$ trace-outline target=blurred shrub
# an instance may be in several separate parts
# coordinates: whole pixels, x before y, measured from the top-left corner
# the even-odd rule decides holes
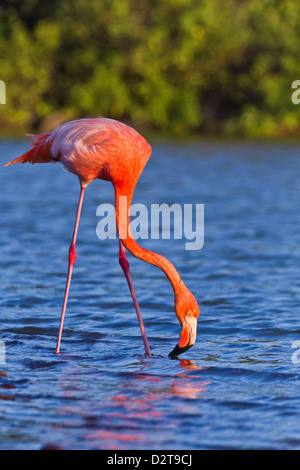
[[[48,130],[68,119],[100,115],[122,120],[145,131],[185,136],[192,134],[203,134],[258,137],[296,135],[299,129],[300,108],[291,103],[291,83],[300,77],[300,2],[295,0],[56,0],[7,0],[0,3],[0,79],[5,81],[7,90],[6,105],[0,106],[0,122],[2,130],[19,131],[34,129]]]

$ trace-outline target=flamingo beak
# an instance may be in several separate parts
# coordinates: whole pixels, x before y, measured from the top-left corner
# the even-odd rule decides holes
[[[191,348],[194,344],[196,339],[197,325],[197,319],[192,316],[187,316],[184,321],[182,325],[182,330],[178,344],[175,347],[169,354],[169,357],[174,358]]]

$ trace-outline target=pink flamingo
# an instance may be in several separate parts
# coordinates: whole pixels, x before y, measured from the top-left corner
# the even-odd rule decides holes
[[[129,126],[115,120],[102,118],[73,120],[64,124],[52,132],[32,135],[32,148],[24,154],[10,162],[6,166],[20,162],[40,163],[61,162],[67,170],[77,175],[79,179],[81,188],[74,230],[69,252],[68,272],[57,343],[56,351],[59,355],[63,325],[73,268],[76,257],[75,247],[78,228],[85,188],[96,178],[111,181],[114,187],[115,195],[116,222],[119,235],[119,261],[127,280],[138,318],[146,353],[151,354],[131,276],[125,252],[125,248],[134,256],[161,269],[166,275],[170,282],[174,292],[176,314],[182,329],[178,343],[169,356],[175,357],[190,348],[195,342],[196,338],[197,318],[199,314],[199,306],[194,296],[185,285],[172,263],[163,256],[145,249],[138,245],[132,235],[129,224],[129,211],[135,186],[151,154],[151,147],[142,136]]]

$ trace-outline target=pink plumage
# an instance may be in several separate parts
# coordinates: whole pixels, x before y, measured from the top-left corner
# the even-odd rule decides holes
[[[75,246],[85,187],[97,178],[111,181],[115,189],[116,221],[119,234],[119,261],[127,280],[139,321],[146,353],[150,355],[150,350],[132,281],[125,253],[125,248],[138,258],[158,267],[165,273],[171,284],[175,295],[175,311],[182,329],[178,344],[169,356],[176,356],[187,350],[194,344],[196,337],[197,318],[199,314],[199,306],[194,296],[185,285],[172,263],[163,256],[142,248],[133,238],[130,230],[129,217],[130,206],[135,186],[151,154],[151,147],[143,137],[132,128],[120,122],[111,119],[101,118],[94,119],[81,119],[65,123],[52,132],[32,136],[31,149],[5,166],[21,162],[39,163],[56,162],[61,162],[67,170],[77,175],[79,179],[81,187],[74,231],[69,251],[69,260],[67,281],[60,323],[56,352],[59,353],[64,319],[73,268],[76,258]],[[120,203],[122,198],[126,199],[125,206]]]
[[[86,187],[90,182],[97,178],[110,181],[114,184],[124,178],[129,179],[129,177],[138,179],[151,153],[151,148],[145,139],[132,128],[116,120],[104,118],[97,118],[93,119],[83,119],[67,122],[50,133],[31,135],[33,148],[20,157],[17,158],[5,166],[20,162],[41,163],[60,161],[66,169],[79,177],[82,186]]]

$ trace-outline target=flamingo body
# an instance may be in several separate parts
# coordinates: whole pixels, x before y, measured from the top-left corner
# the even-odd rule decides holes
[[[175,301],[175,311],[182,329],[178,344],[169,356],[176,356],[190,348],[194,344],[196,337],[197,318],[199,314],[199,306],[194,296],[185,285],[172,263],[161,255],[152,252],[143,248],[134,240],[130,230],[129,221],[129,211],[135,186],[151,154],[151,147],[143,137],[131,127],[112,119],[100,118],[94,119],[81,119],[65,123],[52,132],[35,135],[30,135],[32,148],[24,154],[10,162],[6,166],[16,163],[33,163],[61,162],[67,170],[78,176],[81,185],[81,189],[74,231],[69,253],[69,269],[60,327],[58,343],[56,352],[59,352],[62,328],[73,267],[76,258],[75,245],[84,191],[87,185],[97,178],[112,182],[115,190],[116,217],[120,240],[120,249],[119,260],[127,280],[137,313],[147,354],[151,354],[142,321],[129,270],[129,265],[125,255],[124,246],[137,258],[157,266],[165,273],[173,288]],[[126,196],[127,204],[125,208],[120,205],[120,196]]]

